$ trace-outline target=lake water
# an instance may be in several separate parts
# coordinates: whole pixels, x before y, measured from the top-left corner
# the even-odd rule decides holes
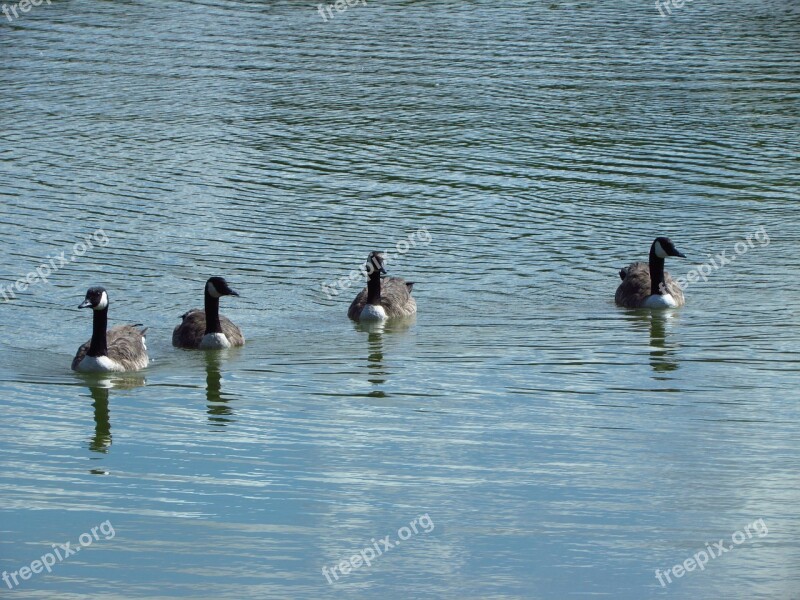
[[[17,572],[49,553],[63,554],[49,570],[0,587],[8,598],[610,598],[799,598],[800,568],[800,254],[800,7],[793,2],[695,0],[662,17],[650,0],[524,2],[371,0],[325,17],[312,2],[73,2],[44,2],[10,21],[0,14],[0,284],[4,290],[45,262],[57,269],[8,302],[0,296],[2,419],[0,423],[0,572]],[[426,238],[386,264],[391,273],[416,282],[417,320],[371,330],[351,324],[345,313],[357,286],[327,297],[322,288],[358,268],[372,249],[393,251],[413,233]],[[70,372],[71,357],[91,333],[90,315],[77,309],[88,286],[109,288],[111,322],[149,325],[150,368],[134,377],[86,378]],[[618,309],[613,302],[619,268],[645,256],[655,235],[668,235],[689,258],[667,262],[674,276],[702,267],[711,274],[689,285],[684,309],[658,314]],[[247,346],[221,355],[177,351],[169,339],[181,313],[202,303],[203,281],[220,273],[242,296],[223,299],[222,310],[246,332]],[[718,539],[732,549],[712,559]],[[96,231],[92,247],[74,246]]]

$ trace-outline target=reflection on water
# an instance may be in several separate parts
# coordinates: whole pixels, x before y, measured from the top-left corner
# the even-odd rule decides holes
[[[678,325],[680,317],[680,310],[663,310],[659,311],[641,310],[631,311],[631,318],[637,329],[649,332],[650,350],[650,364],[656,375],[671,372],[679,369],[678,343],[673,335],[671,339],[672,329]],[[660,380],[663,377],[655,377]]]
[[[637,335],[636,340],[646,341],[645,335],[649,336],[649,363],[654,373],[654,379],[668,379],[663,375],[677,370],[680,366],[677,337],[674,330],[680,321],[680,310],[663,310],[655,311],[639,309],[626,311],[625,319],[632,325]]]
[[[651,346],[650,357],[650,365],[656,373],[663,373],[677,370],[679,366],[677,351],[677,342],[668,342],[668,325],[676,323],[679,317],[676,311],[653,311],[649,317],[650,323],[650,342]]]
[[[95,429],[94,434],[90,439],[88,446],[91,451],[103,454],[107,454],[112,443],[109,399],[111,390],[129,390],[146,385],[145,375],[141,373],[127,373],[118,375],[98,374],[77,374],[87,384],[93,403]],[[93,473],[106,474],[105,470],[92,470]]]
[[[93,400],[95,428],[95,433],[89,443],[89,449],[96,452],[107,453],[112,442],[109,407],[109,388],[103,387],[90,387],[90,393]]]
[[[386,382],[386,373],[383,363],[383,336],[384,334],[382,330],[368,332],[368,341],[369,353],[368,357],[369,381],[377,388],[369,393],[370,397],[383,398],[387,397],[385,393],[380,387]]]
[[[229,403],[235,396],[223,393],[222,388],[222,366],[224,362],[240,349],[234,348],[226,350],[201,351],[205,362],[206,376],[206,392],[208,423],[213,426],[222,427],[234,421],[234,412],[232,407]]]
[[[383,388],[387,381],[388,372],[384,360],[384,336],[400,334],[408,331],[416,321],[416,315],[405,318],[385,321],[363,322],[356,322],[352,325],[356,331],[367,334],[367,355],[366,364],[368,371],[368,381],[376,388],[367,393],[368,397],[385,399],[389,396]]]
[[[388,396],[382,388],[386,381],[387,372],[383,363],[383,338],[386,327],[386,322],[365,322],[355,324],[356,330],[367,334],[367,343],[368,353],[367,358],[368,380],[375,388],[368,392],[368,396],[374,398],[385,398]]]

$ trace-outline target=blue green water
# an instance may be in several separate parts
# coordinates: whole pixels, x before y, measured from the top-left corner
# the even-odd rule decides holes
[[[796,598],[799,589],[800,329],[800,216],[800,12],[789,2],[696,0],[662,18],[652,2],[470,2],[369,0],[323,21],[316,4],[297,2],[99,2],[76,0],[34,6],[11,22],[0,13],[0,288],[7,289],[45,263],[58,269],[0,304],[0,395],[0,573],[17,573],[19,585],[0,584],[0,596],[12,598],[575,598]],[[357,286],[327,298],[322,286],[349,275],[373,249],[397,250],[397,243],[423,229],[431,236],[386,266],[414,283],[419,312],[415,322],[370,329],[354,325],[344,316]],[[137,376],[86,379],[69,371],[72,355],[91,333],[90,315],[76,309],[91,284],[109,288],[111,322],[147,325],[151,367]],[[672,274],[685,276],[724,252],[736,259],[687,287],[687,306],[661,315],[622,310],[612,303],[620,267],[645,257],[655,235],[668,235],[689,258],[667,263]],[[242,297],[223,299],[222,312],[242,327],[247,346],[221,355],[177,351],[169,340],[182,312],[201,304],[204,280],[223,274]],[[733,549],[664,585],[656,578],[720,540]],[[18,573],[61,544],[91,542],[42,573]],[[363,565],[363,558],[388,536],[392,547]],[[91,248],[74,247],[100,229]],[[736,244],[762,231],[741,254]]]

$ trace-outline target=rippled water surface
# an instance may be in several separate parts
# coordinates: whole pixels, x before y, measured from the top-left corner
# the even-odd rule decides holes
[[[797,598],[800,587],[800,358],[800,213],[800,13],[795,2],[695,0],[662,18],[652,2],[372,1],[323,18],[312,2],[76,1],[48,1],[0,21],[0,351],[0,570],[19,577],[0,584],[0,595],[21,598],[531,598]],[[76,308],[90,284],[109,288],[111,322],[147,324],[151,366],[137,376],[85,378],[68,369],[76,349],[91,333],[90,315]],[[646,254],[655,235],[668,235],[689,259],[667,262],[676,277],[715,259],[707,280],[689,283],[683,309],[653,314],[614,307],[619,268]],[[395,254],[388,270],[416,283],[417,320],[368,330],[344,316],[357,287],[326,296],[322,286],[346,277],[377,247]],[[242,297],[223,299],[223,310],[247,335],[246,347],[220,354],[177,351],[169,339],[181,313],[202,303],[203,281],[224,274]],[[67,541],[81,550],[40,574],[20,570]],[[733,549],[678,577],[673,568],[719,540]],[[45,281],[7,291],[43,263],[56,268]],[[362,551],[371,562],[344,573],[340,564]],[[655,570],[670,572],[671,583],[660,584]],[[417,244],[397,253],[409,235]]]

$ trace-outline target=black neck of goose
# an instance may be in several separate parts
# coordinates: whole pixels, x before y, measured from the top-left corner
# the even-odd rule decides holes
[[[379,305],[381,301],[381,291],[380,272],[376,269],[370,274],[367,285],[368,296],[367,297],[367,304]]]
[[[222,333],[219,312],[219,298],[212,297],[209,293],[207,289],[205,292],[205,302],[204,306],[205,310],[206,327],[205,334]]]
[[[93,310],[93,330],[88,356],[94,357],[107,356],[107,337],[108,307],[101,310]]]
[[[664,279],[664,274],[665,260],[657,256],[655,250],[655,244],[650,248],[649,261],[649,267],[651,282],[651,295],[661,295],[666,291],[663,289]]]

